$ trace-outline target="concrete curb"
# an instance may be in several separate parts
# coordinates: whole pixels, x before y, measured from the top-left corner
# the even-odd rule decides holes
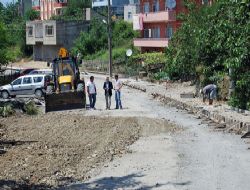
[[[202,107],[196,107],[194,106],[167,96],[157,93],[151,93],[150,95],[154,97],[152,98],[158,99],[162,102],[170,106],[175,107],[178,109],[185,110],[193,114],[207,119],[215,123],[217,129],[222,129],[227,132],[235,133],[236,134],[243,135],[250,132],[250,124],[249,122],[245,122],[234,118],[223,116],[222,114],[205,109]],[[131,88],[145,92],[147,91],[147,89],[137,85],[125,83],[125,85]]]

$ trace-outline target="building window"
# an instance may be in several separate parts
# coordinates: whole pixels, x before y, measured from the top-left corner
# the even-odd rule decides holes
[[[128,20],[131,20],[132,18],[132,12],[128,12]]]
[[[144,38],[151,38],[151,29],[145,29],[144,32]]]
[[[48,36],[54,36],[54,30],[53,26],[49,25],[46,25],[45,28],[45,35]]]
[[[30,26],[28,28],[27,26],[28,35],[29,37],[33,37],[33,28],[34,27]]]
[[[152,30],[152,38],[160,38],[160,28],[158,27],[153,29]]]
[[[150,11],[150,9],[149,2],[145,2],[147,3],[144,3],[144,13],[149,13]]]
[[[167,25],[166,32],[166,37],[170,39],[172,38],[173,34],[173,29],[172,25]]]
[[[165,9],[168,10],[170,9],[171,10],[175,8],[176,6],[176,0],[165,0]],[[180,6],[182,4],[183,0],[181,0],[180,2]]]
[[[153,12],[159,12],[159,0],[154,0],[153,7]]]
[[[208,3],[208,0],[202,0],[202,4],[204,5],[208,5],[209,1]]]
[[[40,1],[38,0],[32,0],[32,6],[35,7],[40,6]]]

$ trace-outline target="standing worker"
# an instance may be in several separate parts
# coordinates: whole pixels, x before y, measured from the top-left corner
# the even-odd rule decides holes
[[[122,109],[121,96],[121,89],[123,85],[122,82],[118,77],[118,75],[115,75],[115,95],[116,105],[116,109],[120,109],[118,108]]]
[[[94,76],[91,76],[90,79],[90,81],[88,81],[87,86],[87,92],[89,97],[90,109],[94,109],[95,111],[96,107],[95,109],[96,97],[97,93],[96,86],[94,82]]]
[[[203,96],[203,100],[204,104],[207,98],[209,101],[209,105],[212,105],[213,104],[213,100],[216,99],[217,95],[217,86],[213,84],[210,84],[206,86],[201,90],[201,92]]]
[[[109,77],[107,77],[105,82],[104,83],[103,88],[105,92],[106,105],[106,109],[109,110],[110,110],[111,104],[111,100],[113,85],[111,81],[109,81]]]

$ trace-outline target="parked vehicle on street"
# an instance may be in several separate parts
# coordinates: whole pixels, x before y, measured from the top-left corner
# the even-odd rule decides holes
[[[20,76],[23,76],[28,74],[34,70],[36,69],[32,68],[28,68],[26,69],[22,69],[20,73]]]
[[[36,97],[42,97],[44,94],[46,90],[46,81],[50,80],[51,77],[52,76],[39,74],[40,75],[28,75],[22,76],[18,78],[9,84],[0,87],[0,90],[2,98],[6,99],[17,95],[30,95],[35,94]]]
[[[39,74],[52,75],[53,71],[52,73],[52,69],[36,69],[32,71],[28,74],[30,75]]]

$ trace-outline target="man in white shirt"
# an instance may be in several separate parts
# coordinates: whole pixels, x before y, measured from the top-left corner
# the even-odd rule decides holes
[[[90,81],[88,81],[87,86],[87,92],[89,97],[90,109],[97,109],[95,108],[96,98],[97,93],[96,89],[96,86],[94,82],[94,76],[91,76],[90,79]]]
[[[115,92],[116,108],[116,109],[120,109],[118,108],[122,109],[121,96],[121,89],[123,85],[122,82],[118,77],[118,75],[115,75],[115,82],[114,86]]]

